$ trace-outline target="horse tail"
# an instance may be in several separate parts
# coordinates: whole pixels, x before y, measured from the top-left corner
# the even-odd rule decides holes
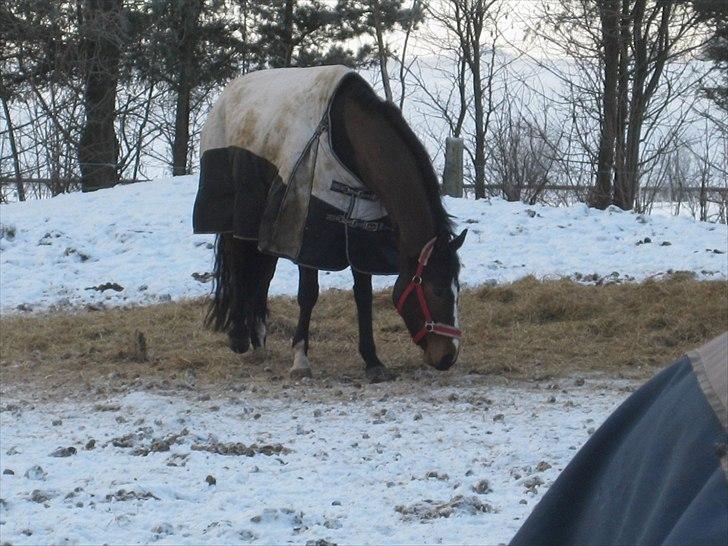
[[[205,325],[216,331],[227,331],[231,326],[235,284],[236,283],[234,261],[234,243],[232,234],[224,233],[216,235],[215,250],[215,257],[213,275],[213,298],[209,306],[205,319]]]

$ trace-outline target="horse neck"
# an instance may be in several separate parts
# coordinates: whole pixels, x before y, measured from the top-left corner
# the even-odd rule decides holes
[[[402,259],[417,257],[426,243],[436,235],[436,216],[425,185],[426,181],[414,155],[407,143],[391,126],[381,114],[364,109],[353,100],[345,117],[348,136],[351,142],[358,173],[364,184],[378,195],[399,233],[399,252]]]

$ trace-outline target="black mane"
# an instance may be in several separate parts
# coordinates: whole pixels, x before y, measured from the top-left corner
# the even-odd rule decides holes
[[[381,99],[361,76],[354,74],[350,74],[341,85],[338,92],[344,92],[353,98],[365,108],[382,114],[398,134],[408,145],[414,155],[421,172],[427,194],[433,214],[436,232],[438,236],[452,237],[454,229],[451,218],[443,207],[438,180],[428,153],[423,145],[404,118],[399,108],[394,104]],[[334,123],[341,122],[341,116],[334,115]]]

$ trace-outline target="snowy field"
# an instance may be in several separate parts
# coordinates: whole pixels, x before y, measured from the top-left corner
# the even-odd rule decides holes
[[[0,544],[327,544],[498,544],[508,541],[571,457],[634,385],[604,378],[560,379],[557,384],[512,383],[490,376],[444,374],[418,369],[413,379],[366,386],[343,378],[276,384],[254,382],[205,391],[189,384],[163,386],[141,377],[132,384],[89,391],[83,400],[56,400],[64,395],[45,385],[4,386],[0,408]],[[213,237],[191,234],[191,210],[198,181],[190,176],[38,201],[0,205],[0,310],[1,314],[73,307],[142,304],[196,297],[209,293]],[[529,274],[541,278],[571,277],[584,282],[616,282],[658,277],[671,271],[688,270],[702,279],[728,279],[726,225],[700,223],[684,217],[644,216],[617,210],[597,211],[581,206],[553,208],[516,203],[446,199],[447,209],[469,233],[461,253],[464,285],[510,282]],[[280,261],[271,293],[295,294],[298,272],[290,262]],[[322,288],[351,286],[349,272],[321,274]],[[393,276],[375,279],[377,289],[392,284]]]
[[[0,313],[54,307],[140,304],[202,296],[210,291],[208,272],[212,265],[212,237],[192,235],[191,212],[197,186],[195,175],[114,188],[90,194],[67,194],[50,199],[0,205]],[[606,280],[639,280],[677,270],[689,270],[706,279],[724,279],[728,277],[727,249],[728,233],[726,225],[701,223],[685,217],[645,216],[615,210],[597,211],[582,205],[558,208],[509,203],[499,199],[480,201],[447,198],[445,204],[460,228],[467,227],[470,231],[460,255],[464,264],[460,280],[466,285],[512,281],[528,275],[544,278],[567,276],[590,282]],[[271,288],[272,294],[294,294],[297,286],[297,271],[291,263],[281,260]],[[352,286],[349,272],[321,274],[321,288]],[[375,288],[391,286],[395,277],[376,277]]]
[[[278,388],[263,385],[213,392],[147,389],[143,386],[126,394],[91,401],[54,403],[5,397],[0,414],[2,437],[0,457],[0,542],[15,544],[314,544],[320,540],[341,544],[496,544],[508,541],[577,449],[631,389],[627,382],[565,379],[558,384],[496,385],[495,379],[466,375],[443,382],[425,371],[414,381],[375,385],[312,383]]]

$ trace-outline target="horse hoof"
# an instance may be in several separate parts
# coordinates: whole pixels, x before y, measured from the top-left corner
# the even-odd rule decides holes
[[[312,373],[310,368],[294,368],[289,371],[289,375],[292,380],[299,380],[305,378],[312,378]]]
[[[232,338],[231,336],[230,341],[230,349],[234,352],[240,354],[246,353],[250,347],[250,340],[248,339]]]
[[[397,376],[387,368],[383,365],[379,366],[375,366],[366,368],[365,371],[366,376],[371,383],[379,383],[386,382],[394,380]]]

